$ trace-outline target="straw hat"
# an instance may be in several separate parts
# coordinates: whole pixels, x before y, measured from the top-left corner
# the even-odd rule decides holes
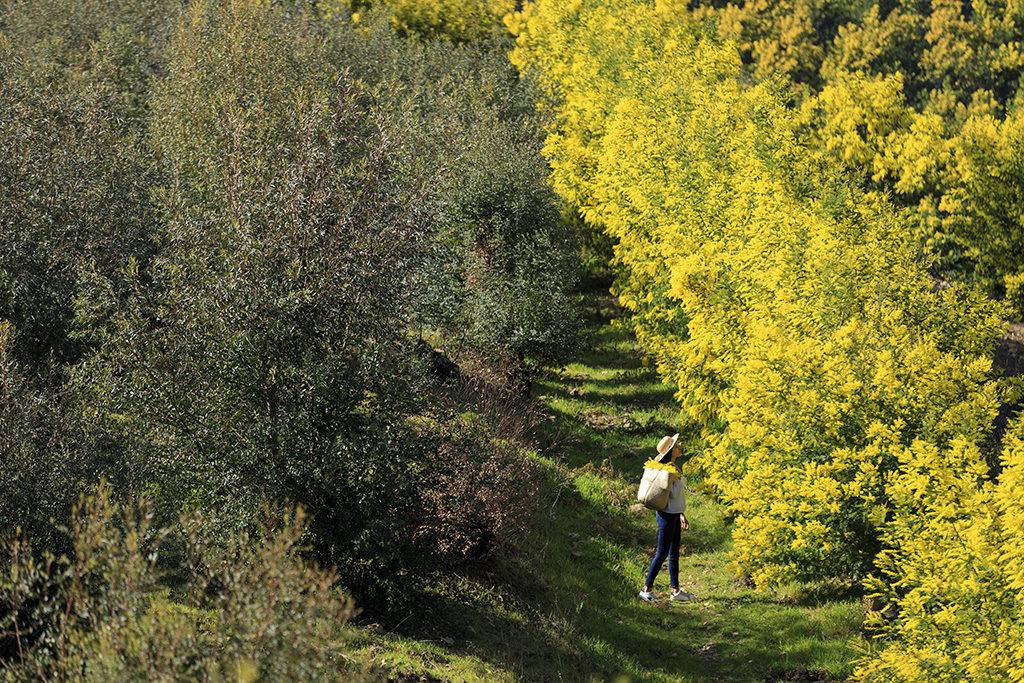
[[[660,458],[664,458],[672,449],[675,445],[679,437],[679,433],[674,434],[676,435],[662,437],[657,446],[657,450]]]

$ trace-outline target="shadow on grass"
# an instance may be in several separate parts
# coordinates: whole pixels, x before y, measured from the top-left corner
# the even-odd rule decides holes
[[[431,599],[415,620],[402,624],[399,632],[417,639],[444,642],[449,652],[472,656],[511,672],[524,681],[586,680],[585,672],[618,670],[618,666],[604,666],[584,644],[588,625],[608,618],[606,600],[626,593],[624,583],[613,569],[614,563],[605,562],[594,536],[600,534],[601,542],[628,548],[638,544],[639,530],[634,520],[609,513],[608,509],[585,499],[559,469],[548,466],[546,478],[537,493],[539,499],[553,502],[541,506],[527,536],[497,561],[490,575],[441,578],[431,590]]]
[[[580,419],[576,424],[563,424],[544,428],[546,441],[544,452],[556,455],[567,467],[576,468],[589,463],[600,463],[606,460],[614,467],[619,470],[636,467],[642,464],[650,450],[649,446],[637,442],[637,434],[629,430],[611,429],[599,434],[589,427]]]
[[[674,399],[675,391],[669,386],[660,382],[655,375],[626,377],[598,378],[557,382],[545,379],[537,386],[548,396],[565,400],[631,412],[639,412],[674,407]]]
[[[640,384],[614,394],[599,393],[586,385],[601,385],[602,379],[576,385],[545,381],[537,386],[537,391],[547,402],[546,410],[553,418],[539,428],[537,435],[547,452],[556,452],[561,460],[571,467],[577,467],[588,462],[600,462],[607,459],[618,467],[634,467],[645,460],[645,455],[652,453],[659,437],[680,429],[672,420],[676,414],[672,390],[662,384]]]
[[[821,633],[847,628],[841,618],[826,611],[819,615],[799,607],[781,604],[771,596],[747,592],[733,597],[715,598],[712,612],[696,604],[644,603],[635,598],[654,533],[654,521],[646,516],[626,516],[583,496],[574,486],[566,485],[563,471],[552,467],[538,495],[556,502],[546,508],[517,554],[502,561],[491,585],[506,587],[492,592],[479,588],[440,596],[433,612],[438,623],[457,625],[449,650],[478,658],[512,672],[522,680],[564,681],[587,680],[593,675],[606,680],[623,673],[635,680],[765,680],[766,676],[811,666],[822,653]],[[729,537],[724,527],[704,530],[683,542],[691,558],[720,552]],[[836,650],[836,660],[848,657],[848,652]],[[706,539],[694,546],[693,539]]]
[[[783,587],[781,591],[781,601],[790,604],[800,606],[818,606],[835,602],[854,600],[862,600],[864,596],[863,582],[852,578],[844,579],[837,579],[817,581],[809,583]]]
[[[583,495],[564,468],[549,464],[536,497],[544,502],[519,546],[503,555],[488,574],[442,579],[432,588],[429,602],[415,619],[400,625],[398,632],[417,639],[446,643],[444,648],[458,655],[469,655],[511,672],[523,681],[576,681],[625,673],[637,680],[645,678],[644,672],[672,653],[663,664],[688,676],[700,670],[702,659],[679,650],[678,635],[672,630],[697,616],[656,611],[636,598],[637,587],[655,531],[653,516],[626,514]]]

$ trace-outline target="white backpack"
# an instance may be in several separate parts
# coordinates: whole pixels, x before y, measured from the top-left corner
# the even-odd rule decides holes
[[[645,467],[638,491],[637,496],[638,501],[648,508],[655,510],[663,510],[667,507],[674,482],[674,475],[667,470],[649,467]]]

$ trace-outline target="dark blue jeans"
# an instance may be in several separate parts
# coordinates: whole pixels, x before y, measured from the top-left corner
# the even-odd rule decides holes
[[[657,551],[650,564],[646,579],[646,586],[653,589],[654,581],[666,558],[668,559],[669,576],[671,588],[677,589],[679,585],[678,576],[678,564],[680,547],[681,525],[681,514],[656,511],[656,516],[658,527],[658,544]]]

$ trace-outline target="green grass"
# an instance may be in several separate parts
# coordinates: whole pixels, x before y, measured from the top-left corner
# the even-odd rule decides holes
[[[858,634],[862,616],[859,602],[847,586],[790,586],[774,593],[757,592],[737,581],[728,571],[729,529],[719,505],[691,478],[687,509],[692,528],[684,534],[680,573],[682,587],[702,598],[696,603],[644,603],[635,597],[656,539],[653,513],[629,511],[642,466],[661,434],[675,432],[677,412],[672,393],[643,362],[629,334],[609,320],[616,310],[608,297],[593,297],[591,339],[574,363],[552,370],[535,386],[535,398],[550,416],[540,436],[544,447],[538,456],[549,481],[540,489],[541,517],[516,551],[501,559],[493,575],[450,579],[422,588],[431,595],[431,614],[417,615],[416,624],[391,631],[362,629],[356,639],[357,655],[392,675],[428,675],[444,680],[486,681],[505,680],[763,681],[802,670],[840,680],[849,674],[853,660],[867,647]],[[661,572],[655,589],[667,592],[667,571]],[[701,447],[696,437],[685,441],[692,450]]]

